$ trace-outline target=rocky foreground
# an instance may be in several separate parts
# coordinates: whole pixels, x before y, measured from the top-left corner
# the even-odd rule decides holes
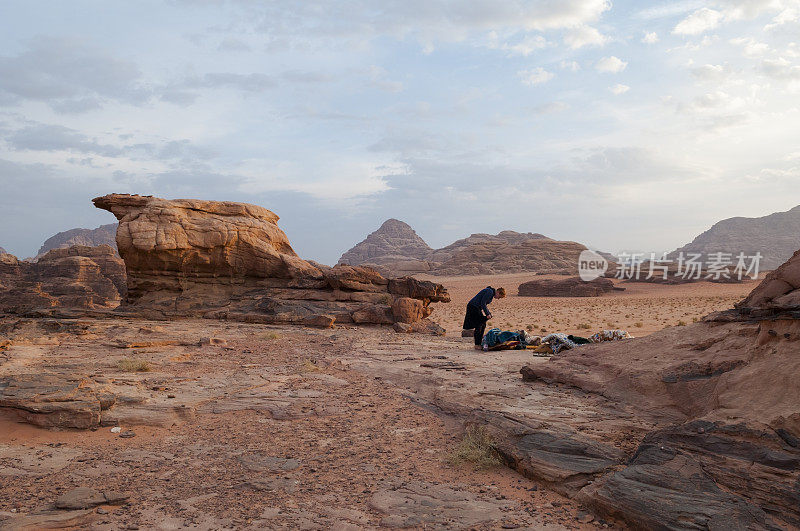
[[[88,523],[100,528],[196,526],[210,528],[423,526],[453,528],[625,526],[672,529],[786,529],[800,526],[800,387],[799,381],[800,305],[796,304],[800,255],[775,272],[735,309],[709,316],[705,322],[665,330],[643,338],[581,347],[550,358],[534,358],[524,350],[477,354],[466,339],[402,335],[376,327],[321,329],[202,320],[150,321],[139,319],[4,319],[0,332],[6,338],[0,360],[0,407],[8,416],[0,437],[3,481],[0,491],[0,526],[15,528]],[[485,428],[503,461],[520,475],[498,468],[482,470],[447,463],[466,425]],[[25,427],[11,420],[50,428]]]
[[[664,529],[776,529],[800,526],[800,250],[733,308],[707,316],[702,322],[662,330],[644,338],[577,347],[550,358],[537,358],[525,351],[475,353],[467,339],[394,332],[431,331],[431,303],[450,300],[442,285],[410,278],[388,279],[367,268],[342,266],[327,269],[297,257],[270,211],[244,204],[112,195],[94,201],[118,216],[117,245],[126,270],[125,290],[112,281],[119,261],[110,248],[57,248],[33,265],[3,255],[0,295],[33,301],[34,309],[17,303],[0,322],[0,530],[92,525],[101,528],[353,528],[378,526],[452,528],[631,526]],[[465,428],[481,435],[477,462],[508,465],[480,471],[450,461]],[[104,285],[109,299],[92,297]],[[114,292],[123,300],[113,311]]]
[[[451,466],[447,459],[461,440],[463,418],[438,414],[427,396],[435,382],[475,381],[468,388],[476,401],[486,386],[521,384],[518,372],[522,357],[491,360],[476,355],[459,340],[438,337],[401,335],[379,327],[323,329],[202,320],[150,321],[139,319],[4,319],[0,322],[0,336],[6,338],[0,361],[0,529],[38,529],[46,527],[87,526],[98,529],[263,528],[353,529],[378,527],[488,528],[588,528],[605,523],[580,505],[503,466],[477,470],[470,464]],[[422,392],[395,380],[395,372],[405,372],[428,387]]]

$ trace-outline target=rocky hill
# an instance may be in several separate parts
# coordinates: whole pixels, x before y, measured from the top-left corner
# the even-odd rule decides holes
[[[486,241],[473,243],[457,249],[444,261],[435,265],[431,270],[434,274],[446,276],[532,272],[541,273],[564,273],[576,271],[579,255],[586,247],[575,242],[558,241],[547,238],[534,238],[515,243],[504,241]]]
[[[34,311],[48,311],[68,308],[85,310],[110,309],[118,305],[126,290],[126,277],[124,263],[110,246],[75,246],[50,250],[36,262],[20,261],[11,254],[0,254],[0,313],[24,314]]]
[[[382,273],[389,276],[418,273],[430,273],[438,275],[464,275],[524,272],[559,272],[575,268],[579,254],[586,247],[573,242],[560,242],[536,233],[520,233],[513,231],[503,231],[496,235],[481,233],[473,234],[440,249],[433,250],[408,224],[391,218],[363,241],[342,255],[338,263],[350,265],[364,265],[376,268]]]
[[[117,223],[112,223],[93,229],[76,228],[57,233],[46,240],[40,248],[37,255],[42,255],[52,249],[69,247],[75,245],[90,246],[108,245],[116,250],[116,233]]]
[[[383,223],[379,229],[370,234],[362,241],[345,253],[340,258],[339,263],[349,265],[368,265],[383,269],[388,265],[393,272],[410,272],[429,271],[427,260],[434,250],[407,224],[397,219],[389,219]]]
[[[709,254],[718,252],[731,253],[734,257],[743,252],[749,256],[759,252],[763,257],[760,264],[760,270],[773,270],[790,258],[795,250],[800,246],[800,205],[786,212],[779,212],[757,218],[736,217],[723,220],[715,224],[709,229],[698,236],[690,243],[670,253],[672,258],[681,253],[702,253],[704,258]]]
[[[0,254],[8,254],[6,250],[4,248],[0,247]]]

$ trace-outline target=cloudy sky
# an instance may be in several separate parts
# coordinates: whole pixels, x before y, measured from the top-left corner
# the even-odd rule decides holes
[[[34,254],[43,240],[57,231],[113,222],[113,215],[93,208],[90,198],[112,192],[252,202],[273,209],[300,255],[329,263],[391,216],[407,221],[435,248],[474,232],[532,231],[609,250],[667,251],[684,244],[716,221],[733,216],[759,216],[800,205],[800,0],[619,1],[597,0],[286,0],[58,1],[4,0],[0,9],[0,246],[23,257]]]

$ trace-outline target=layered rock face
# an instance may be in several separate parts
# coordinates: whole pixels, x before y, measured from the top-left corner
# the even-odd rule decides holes
[[[91,246],[107,245],[116,250],[116,230],[117,224],[111,224],[103,225],[95,229],[91,229],[77,228],[57,233],[45,241],[38,251],[37,256],[40,256],[53,249],[70,247],[74,245]]]
[[[374,266],[378,269],[390,270],[394,272],[422,272],[431,270],[427,259],[434,251],[425,242],[407,223],[394,219],[389,219],[377,230],[369,235],[361,242],[342,255],[338,263],[348,265],[363,265]]]
[[[797,248],[797,236],[800,232],[800,205],[786,212],[779,212],[758,218],[735,217],[720,221],[698,236],[690,243],[678,249],[671,254],[673,258],[681,252],[688,253],[701,253],[705,255],[720,252],[730,253],[736,256],[743,251],[747,256],[755,255],[758,251],[763,257],[760,265],[762,270],[773,270],[789,259]]]
[[[146,196],[112,194],[94,199],[95,206],[112,212],[118,218],[117,245],[127,269],[128,291],[123,306],[127,311],[154,312],[166,316],[198,316],[233,318],[259,322],[303,323],[324,326],[339,323],[391,324],[397,322],[412,323],[431,315],[430,302],[449,302],[449,296],[441,285],[409,279],[388,280],[372,269],[342,265],[331,268],[315,265],[298,257],[281,229],[277,226],[278,216],[265,208],[242,203],[188,200],[168,200]]]
[[[69,308],[86,310],[114,308],[118,305],[126,290],[124,265],[113,248],[105,245],[97,247],[75,246],[51,250],[35,262],[23,262],[8,254],[0,255],[0,312],[23,314],[34,311]]]
[[[503,241],[492,241],[472,244],[457,250],[446,260],[438,265],[434,270],[435,274],[445,276],[534,272],[542,274],[553,273],[567,273],[576,271],[580,253],[587,248],[582,245],[574,242],[552,240],[548,238],[534,238],[514,244]]]
[[[573,277],[562,280],[548,279],[537,279],[520,284],[518,291],[519,296],[544,297],[597,297],[614,290],[614,283],[610,279],[604,278],[600,278],[587,282],[582,280],[578,277]]]
[[[368,265],[387,275],[398,274],[426,273],[451,276],[458,275],[492,274],[526,272],[546,273],[575,271],[579,254],[585,247],[577,243],[556,241],[537,233],[520,233],[513,231],[503,231],[496,235],[478,233],[457,241],[441,249],[433,250],[405,223],[391,219],[384,223],[380,229],[371,234],[363,241],[341,256],[339,263],[351,265]]]
[[[800,251],[768,277],[734,310],[714,314],[691,326],[669,328],[641,339],[585,346],[567,351],[539,367],[526,366],[522,371],[528,380],[566,385],[612,401],[618,410],[610,418],[634,418],[648,429],[632,457],[623,466],[601,472],[575,494],[582,502],[603,513],[620,517],[640,528],[779,528],[800,526],[800,381],[795,377],[800,368]],[[538,476],[538,464],[520,463],[522,471]],[[597,438],[606,437],[598,426]]]
[[[768,274],[764,281],[743,300],[736,305],[737,309],[742,313],[749,316],[771,316],[789,314],[796,318],[800,318],[800,249],[788,261],[775,270]]]

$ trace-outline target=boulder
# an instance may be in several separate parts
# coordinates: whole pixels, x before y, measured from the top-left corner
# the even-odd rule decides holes
[[[116,398],[107,385],[97,384],[86,378],[53,374],[22,374],[0,378],[0,408],[7,408],[29,423],[43,427],[94,428],[99,426],[101,411],[108,409],[115,403]]]
[[[265,208],[243,203],[189,200],[168,200],[147,196],[112,194],[94,199],[96,207],[111,211],[118,218],[117,245],[127,270],[127,293],[119,310],[143,315],[188,316],[237,319],[254,322],[310,324],[316,326],[330,326],[335,323],[391,324],[400,319],[410,322],[430,316],[432,302],[448,302],[450,297],[441,285],[410,279],[387,279],[372,268],[340,264],[332,268],[303,260],[293,250],[286,235],[277,225],[278,216]],[[403,298],[416,299],[416,303],[394,301]]]
[[[773,271],[742,301],[736,304],[736,308],[743,313],[755,315],[756,313],[765,314],[776,314],[784,312],[800,311],[800,250],[797,250],[789,260]]]
[[[578,277],[572,277],[565,279],[536,279],[520,284],[518,291],[519,296],[544,297],[596,297],[605,294],[614,290],[614,284],[612,280],[605,278],[598,278],[587,282]]]

